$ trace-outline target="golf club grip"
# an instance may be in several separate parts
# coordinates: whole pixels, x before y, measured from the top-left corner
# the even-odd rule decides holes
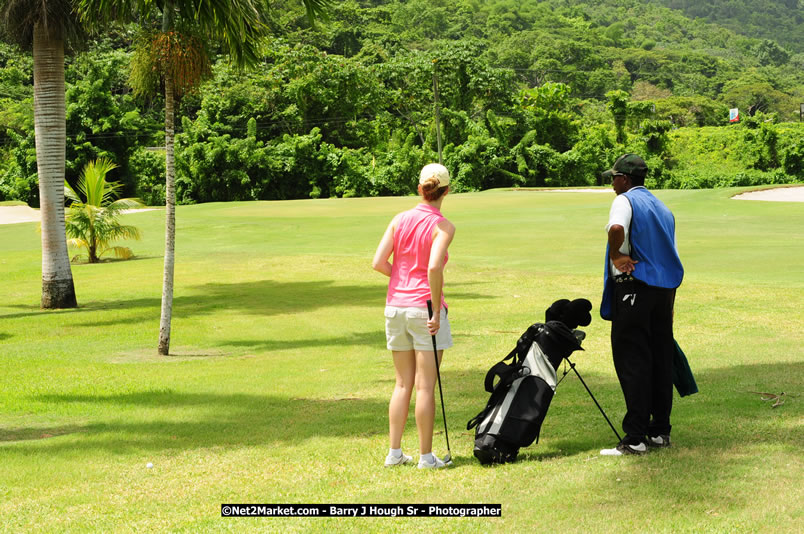
[[[437,355],[437,347],[436,336],[432,334],[432,340],[435,360],[437,372],[440,370],[440,366]],[[432,300],[428,299],[427,302],[428,314],[428,318],[431,319],[433,318],[433,311]],[[440,375],[439,377],[439,387],[440,385]]]

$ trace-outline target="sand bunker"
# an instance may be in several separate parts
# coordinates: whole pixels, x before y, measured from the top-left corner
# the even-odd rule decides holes
[[[732,199],[747,200],[775,201],[777,202],[804,202],[804,187],[799,186],[793,187],[778,187],[770,189],[746,192],[733,196]]]
[[[32,222],[40,222],[40,211],[27,206],[0,206],[0,224],[10,224]],[[124,210],[123,213],[135,213],[155,210],[157,208],[147,208],[141,209]]]
[[[28,206],[0,206],[0,224],[8,224],[28,222],[38,222],[40,219],[39,211]]]

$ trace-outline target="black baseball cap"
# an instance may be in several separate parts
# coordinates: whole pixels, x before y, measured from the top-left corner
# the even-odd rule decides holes
[[[614,175],[624,174],[641,178],[645,177],[648,171],[648,167],[644,161],[640,156],[633,154],[624,154],[616,160],[612,168],[603,172],[602,175],[605,180],[610,180]]]

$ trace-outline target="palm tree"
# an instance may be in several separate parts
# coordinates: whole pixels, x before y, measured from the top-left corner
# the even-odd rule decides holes
[[[266,0],[78,0],[82,20],[98,23],[159,20],[159,29],[147,29],[134,57],[131,80],[136,92],[152,94],[162,82],[165,98],[166,203],[166,232],[162,300],[158,354],[169,355],[175,257],[175,167],[174,158],[175,98],[185,92],[196,88],[209,72],[209,55],[204,43],[219,42],[225,45],[234,64],[242,69],[254,65],[259,59],[259,52],[268,30],[265,17],[270,7]],[[311,20],[324,13],[331,0],[302,0]]]
[[[65,194],[71,202],[66,217],[66,233],[69,238],[68,245],[85,249],[90,263],[97,263],[105,253],[113,253],[117,258],[128,259],[134,255],[128,247],[109,246],[111,241],[122,239],[140,239],[140,231],[137,227],[119,224],[118,218],[123,210],[144,207],[140,200],[134,198],[114,199],[124,185],[118,182],[107,182],[106,174],[118,166],[104,157],[85,164],[75,189],[65,181]],[[75,261],[81,256],[77,255],[72,259]]]
[[[34,113],[37,168],[40,198],[42,253],[42,285],[41,308],[77,308],[77,303],[65,235],[63,183],[65,179],[65,152],[66,142],[64,60],[65,43],[80,43],[85,36],[74,10],[74,0],[0,0],[0,15],[5,35],[24,48],[32,48],[34,64]]]

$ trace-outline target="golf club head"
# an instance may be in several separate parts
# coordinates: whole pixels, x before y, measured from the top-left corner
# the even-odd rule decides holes
[[[445,464],[446,465],[450,466],[453,465],[452,457],[450,452],[447,453],[447,454],[442,460]]]

